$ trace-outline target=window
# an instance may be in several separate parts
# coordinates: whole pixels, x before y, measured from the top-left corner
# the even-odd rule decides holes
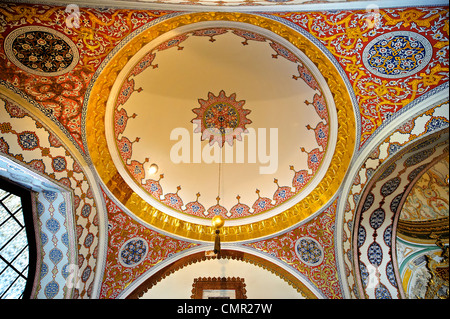
[[[36,246],[32,213],[31,192],[0,177],[0,299],[19,299],[30,298],[34,277],[36,265]]]

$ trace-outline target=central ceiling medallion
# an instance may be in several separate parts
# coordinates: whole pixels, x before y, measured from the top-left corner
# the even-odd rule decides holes
[[[245,125],[253,122],[246,117],[251,111],[243,108],[245,100],[237,101],[235,92],[228,97],[222,89],[217,97],[209,91],[207,100],[201,99],[198,100],[200,107],[192,110],[198,116],[190,122],[198,125],[194,133],[202,133],[201,140],[208,140],[211,146],[216,142],[222,147],[226,141],[232,147],[234,139],[241,141],[242,139],[241,133],[245,132]]]

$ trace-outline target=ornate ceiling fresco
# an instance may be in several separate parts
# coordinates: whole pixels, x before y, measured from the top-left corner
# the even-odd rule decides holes
[[[343,95],[337,101],[333,100],[329,89],[323,93],[318,83],[328,84],[323,78],[315,79],[298,57],[278,43],[259,35],[259,40],[251,40],[259,34],[246,31],[243,38],[241,29],[210,28],[205,29],[205,25],[222,25],[221,19],[237,26],[247,23],[250,30],[261,25],[276,31],[282,25],[264,18],[223,13],[216,16],[200,13],[167,20],[165,24],[156,26],[157,30],[162,27],[178,33],[180,22],[194,32],[171,38],[148,43],[158,51],[151,65],[148,52],[146,32],[133,39],[124,50],[129,56],[117,54],[97,80],[93,90],[108,93],[109,73],[120,69],[119,78],[126,73],[124,84],[113,85],[105,105],[101,99],[91,99],[87,117],[87,141],[98,154],[109,148],[111,156],[91,157],[105,183],[123,194],[123,203],[141,218],[148,221],[148,212],[156,207],[162,216],[167,215],[185,221],[175,231],[169,222],[160,226],[178,234],[199,239],[209,239],[210,218],[216,214],[232,219],[259,214],[269,210],[268,218],[281,214],[291,217],[291,221],[265,230],[255,218],[229,224],[260,228],[260,232],[255,234],[226,225],[223,232],[223,240],[246,239],[284,228],[295,220],[300,221],[322,205],[332,193],[325,193],[320,190],[338,187],[354,146],[350,143],[353,139],[350,97],[345,93],[343,83],[336,84],[337,70],[328,67],[326,73],[335,72],[328,80]],[[210,137],[196,148],[205,135],[194,121],[201,110],[198,105],[207,104],[205,112],[219,103],[224,103],[238,109],[237,88],[246,99],[238,102],[255,106],[250,110],[242,109],[238,119],[247,124],[232,130],[232,134],[241,129],[242,133],[226,143],[226,134],[218,134],[224,143],[216,143]],[[179,77],[165,75],[165,54],[172,55],[176,53],[181,57],[169,65],[179,72]],[[341,110],[341,121],[346,118],[346,124],[340,127],[341,140],[329,135],[338,130],[335,109]],[[227,54],[221,58],[227,70],[202,56],[195,59],[198,51],[215,58]],[[272,152],[276,144],[276,163],[265,164],[260,155]],[[142,127],[152,126],[158,134],[154,138],[141,137]],[[147,169],[152,162],[160,166],[159,178],[149,176]],[[296,202],[298,207],[315,206],[299,215],[292,211],[285,211]],[[174,108],[173,112],[153,112],[158,105],[164,103]],[[318,61],[320,52],[301,44],[312,59]],[[174,143],[173,131],[189,133],[187,138]],[[106,124],[104,130],[96,118],[105,114]],[[190,152],[181,165],[178,157],[180,152]],[[172,210],[204,219],[179,217]],[[238,163],[238,151],[244,153],[245,163]],[[254,139],[242,138],[251,128]],[[271,83],[264,74],[278,74]],[[262,82],[261,86],[250,85],[255,77]],[[333,105],[329,114],[324,96]],[[131,122],[136,123],[134,131],[126,129]],[[129,55],[138,47],[145,46],[137,54]],[[294,41],[301,41],[293,34],[286,34]],[[280,106],[275,115],[272,102]],[[284,125],[294,117],[299,118],[290,125]],[[124,185],[116,187],[123,179],[131,189]],[[286,203],[291,196],[294,202],[287,207]],[[123,65],[126,56],[129,61],[130,67]],[[279,90],[286,94],[278,101]],[[211,87],[213,92],[204,92],[204,87]],[[155,104],[148,104],[151,95]],[[177,149],[177,144],[184,143],[184,147]],[[257,161],[248,157],[257,154]],[[206,123],[206,113],[200,122]],[[197,230],[188,229],[194,223]],[[197,50],[190,49],[189,42],[194,46]],[[209,101],[198,97],[209,96]],[[144,104],[149,113],[143,113]],[[225,158],[231,151],[231,160]],[[306,186],[307,192],[299,192]],[[133,187],[137,180],[139,188]]]
[[[438,1],[397,7],[392,3],[369,6],[363,1],[236,1],[120,1],[78,2],[69,5],[10,2],[0,4],[0,161],[3,175],[36,190],[41,255],[34,298],[122,298],[139,295],[172,271],[201,259],[213,248],[214,234],[211,218],[220,214],[226,221],[219,234],[227,256],[259,265],[289,283],[305,298],[405,298],[403,262],[408,257],[394,252],[414,236],[413,223],[422,223],[420,229],[435,227],[448,244],[448,231],[441,221],[448,218],[448,97],[449,39],[448,4]],[[40,187],[26,178],[27,172],[41,177]],[[76,267],[78,279],[71,284]],[[402,238],[397,248],[396,234]]]
[[[174,30],[175,37],[168,36],[140,50],[122,70],[119,79],[125,74],[124,81],[111,90],[111,107],[107,108],[105,134],[116,167],[125,166],[125,172],[118,168],[123,179],[139,185],[133,189],[138,192],[143,188],[148,201],[162,210],[168,206],[177,212],[209,219],[218,214],[228,219],[250,216],[273,210],[298,194],[308,185],[318,183],[313,178],[327,168],[331,159],[326,153],[333,153],[335,136],[330,136],[330,124],[336,132],[336,118],[334,102],[328,90],[325,94],[306,64],[312,62],[304,56],[298,57],[282,45],[260,34],[230,27],[241,24],[220,22],[188,26],[195,30],[182,34],[180,28]],[[158,165],[158,173],[149,174],[148,169],[152,163]],[[170,105],[170,109],[161,110],[160,105]],[[297,119],[290,125],[285,125],[293,118]],[[315,70],[316,77],[320,76],[319,70]]]

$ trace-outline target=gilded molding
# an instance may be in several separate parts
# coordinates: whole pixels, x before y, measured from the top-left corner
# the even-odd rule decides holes
[[[100,177],[116,197],[132,212],[141,219],[155,227],[170,233],[195,240],[206,241],[214,241],[214,229],[210,226],[199,225],[176,218],[154,208],[133,191],[123,180],[115,167],[108,149],[105,133],[105,115],[107,100],[117,76],[130,59],[146,44],[165,33],[182,26],[205,21],[228,21],[246,23],[264,28],[284,38],[306,54],[317,67],[325,79],[332,93],[337,110],[338,124],[338,134],[335,150],[329,167],[324,177],[313,191],[297,204],[277,215],[260,221],[238,226],[224,226],[221,231],[221,240],[225,242],[248,240],[270,235],[283,230],[305,219],[317,211],[330,200],[342,182],[349,165],[356,141],[356,127],[351,98],[339,73],[329,59],[314,45],[300,34],[278,22],[267,18],[244,13],[218,12],[202,12],[178,16],[159,23],[148,29],[129,41],[111,60],[99,76],[92,89],[88,104],[86,120],[87,143],[90,155]]]
[[[449,242],[449,217],[448,217],[438,219],[421,221],[408,221],[399,219],[397,226],[397,235],[401,238],[405,240],[427,244],[434,243],[436,240],[429,235],[432,234],[441,237],[444,241]]]

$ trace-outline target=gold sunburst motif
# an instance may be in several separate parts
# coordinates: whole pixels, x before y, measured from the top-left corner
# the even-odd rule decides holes
[[[208,140],[211,147],[216,141],[221,148],[226,141],[231,147],[235,139],[242,140],[241,133],[246,132],[245,125],[253,122],[246,117],[251,111],[243,108],[244,100],[237,101],[235,92],[228,97],[222,89],[217,97],[209,91],[207,100],[201,99],[197,99],[201,107],[191,110],[198,116],[190,121],[198,126],[194,130],[195,133],[202,133],[201,140]]]

